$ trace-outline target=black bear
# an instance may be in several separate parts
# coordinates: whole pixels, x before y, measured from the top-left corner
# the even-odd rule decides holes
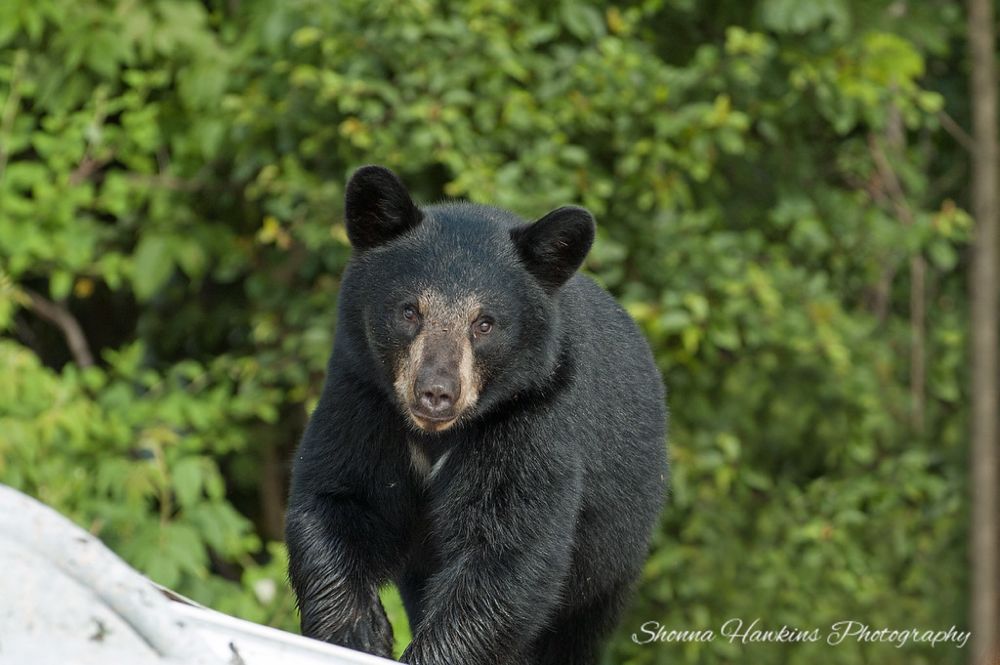
[[[295,456],[287,520],[290,572],[305,635],[383,656],[392,656],[392,633],[377,591],[392,580],[400,589],[414,637],[401,660],[418,665],[537,664],[595,664],[640,571],[663,499],[667,471],[665,392],[648,345],[628,315],[592,280],[576,273],[594,239],[594,219],[581,207],[561,207],[531,224],[504,210],[464,202],[417,207],[394,172],[372,165],[355,172],[346,189],[346,226],[353,253],[341,283],[335,341],[323,392]]]

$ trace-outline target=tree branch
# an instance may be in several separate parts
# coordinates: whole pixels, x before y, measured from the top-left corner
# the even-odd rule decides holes
[[[81,326],[71,312],[63,305],[49,300],[40,294],[30,289],[22,288],[23,293],[29,297],[31,309],[42,318],[57,326],[63,333],[70,351],[77,365],[81,367],[94,366],[94,359]]]
[[[950,135],[965,149],[971,153],[975,151],[975,143],[972,137],[945,111],[942,111],[937,115],[943,129]]]
[[[911,423],[915,432],[922,433],[924,428],[926,369],[926,262],[922,254],[916,253],[910,259],[910,331],[911,335],[910,354],[910,365]],[[915,218],[909,205],[901,183],[889,160],[874,134],[869,136],[869,149],[889,199],[897,216],[906,227],[914,226]],[[889,133],[890,145],[898,152],[902,151],[904,138],[901,131]],[[889,123],[901,127],[897,114],[897,123]]]

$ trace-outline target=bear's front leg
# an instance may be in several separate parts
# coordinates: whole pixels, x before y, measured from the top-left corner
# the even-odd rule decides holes
[[[286,530],[290,559],[290,578],[297,595],[301,616],[302,633],[306,636],[361,651],[391,658],[393,645],[392,630],[378,595],[379,576],[371,563],[378,558],[367,553],[374,543],[365,535],[378,528],[371,516],[353,502],[315,495],[289,507]]]
[[[431,514],[444,567],[429,579],[425,592],[425,611],[420,626],[401,660],[412,665],[492,665],[502,663],[532,663],[531,644],[547,626],[559,602],[571,563],[573,532],[580,499],[580,475],[562,460],[531,456],[529,451],[515,451],[516,445],[497,445],[483,450],[466,450],[466,460],[453,460],[462,467],[451,473]]]
[[[333,609],[320,600],[308,597],[300,606],[302,613],[302,629],[303,635],[356,650],[388,658],[392,658],[393,648],[393,636],[392,629],[376,589],[371,589],[366,598],[345,603]]]
[[[388,658],[392,658],[393,646],[393,635],[391,626],[377,592],[373,590],[368,599],[361,605],[361,609],[342,615],[339,621],[333,620],[336,615],[322,612],[311,614],[307,624],[303,613],[303,634],[360,651]]]
[[[303,635],[385,657],[392,657],[392,632],[378,595],[378,588],[388,582],[403,561],[409,536],[410,512],[416,501],[411,484],[405,482],[410,469],[400,441],[391,434],[397,429],[386,426],[400,419],[375,389],[356,382],[350,373],[331,362],[330,377],[296,454],[286,521],[286,539],[289,556],[289,576],[298,600]],[[347,399],[343,396],[349,394],[355,409],[337,408]]]

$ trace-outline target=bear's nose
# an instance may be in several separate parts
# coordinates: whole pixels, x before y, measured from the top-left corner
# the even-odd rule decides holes
[[[437,381],[432,384],[423,388],[420,394],[420,402],[422,407],[427,410],[429,414],[436,415],[451,409],[454,403],[454,385],[449,381]]]

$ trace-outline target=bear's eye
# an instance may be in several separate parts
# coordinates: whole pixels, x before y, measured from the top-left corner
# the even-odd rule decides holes
[[[493,329],[494,324],[492,320],[486,316],[477,320],[474,325],[474,330],[477,335],[488,335]]]
[[[404,319],[411,322],[415,322],[418,318],[419,315],[416,308],[412,305],[408,304],[403,306],[402,311],[402,315]]]

